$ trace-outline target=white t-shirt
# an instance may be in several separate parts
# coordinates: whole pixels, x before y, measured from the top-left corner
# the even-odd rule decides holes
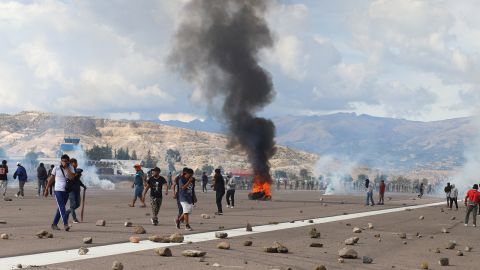
[[[58,165],[53,168],[52,173],[55,177],[55,188],[54,186],[55,191],[65,191],[66,181],[67,176],[68,178],[68,173],[65,168],[63,174],[60,165]],[[74,172],[74,168],[70,165],[68,168],[73,174]],[[65,177],[64,175],[65,173]]]

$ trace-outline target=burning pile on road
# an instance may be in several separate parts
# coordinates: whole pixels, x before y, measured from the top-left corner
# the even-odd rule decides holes
[[[249,199],[252,200],[271,200],[272,196],[271,195],[270,187],[272,182],[271,177],[268,173],[264,175],[256,175],[253,180],[252,192],[248,195]]]

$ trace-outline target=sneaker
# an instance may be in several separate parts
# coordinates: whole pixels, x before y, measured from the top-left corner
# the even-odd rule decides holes
[[[223,212],[216,212],[213,214],[218,215],[223,215]]]
[[[177,218],[175,218],[175,222],[177,229],[180,229],[180,220]]]
[[[15,197],[18,198],[18,194],[15,194]]]
[[[469,224],[464,224],[465,227],[469,226],[467,225]]]
[[[227,205],[227,208],[230,208],[230,205]]]
[[[192,229],[188,223],[185,228],[185,230],[190,231],[192,231]]]
[[[155,225],[155,222],[153,218],[151,218],[151,224],[154,225]]]
[[[60,228],[56,225],[52,224],[51,227],[52,230],[60,230]]]
[[[67,231],[69,231],[71,227],[69,225],[65,225],[64,227],[65,231],[69,232]]]
[[[476,224],[474,224],[473,227],[476,227]]]
[[[80,223],[76,218],[74,221],[73,219],[73,224],[77,224]]]
[[[159,222],[157,221],[159,220],[155,220],[153,225],[156,226],[157,226]]]
[[[234,207],[235,206],[231,206],[232,210]]]

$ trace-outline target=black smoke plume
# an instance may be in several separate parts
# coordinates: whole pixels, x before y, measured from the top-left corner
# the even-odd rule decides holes
[[[176,33],[172,50],[168,62],[187,80],[195,84],[205,100],[214,108],[218,103],[222,103],[222,117],[229,130],[230,148],[239,146],[246,152],[255,173],[261,175],[268,174],[270,169],[269,159],[275,154],[275,126],[271,120],[257,117],[256,113],[271,102],[274,94],[272,81],[270,75],[259,64],[259,50],[273,47],[273,38],[264,17],[268,7],[268,1],[254,0],[194,0],[186,4],[183,10],[182,19]]]

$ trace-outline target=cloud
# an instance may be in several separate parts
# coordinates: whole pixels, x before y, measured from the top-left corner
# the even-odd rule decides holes
[[[196,120],[204,121],[205,119],[206,118],[196,115],[194,115],[186,113],[176,113],[172,114],[166,113],[161,113],[158,117],[159,120],[164,121],[173,121],[190,122]]]

